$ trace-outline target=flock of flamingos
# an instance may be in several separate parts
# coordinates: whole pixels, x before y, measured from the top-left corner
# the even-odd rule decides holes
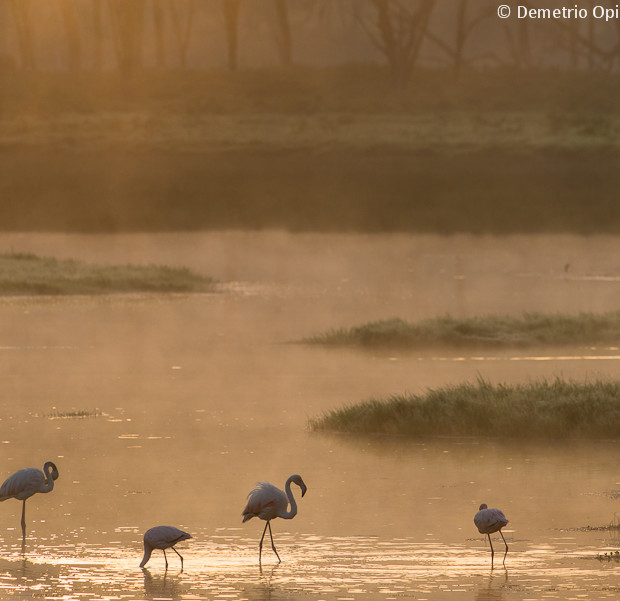
[[[286,481],[284,491],[267,482],[261,482],[249,493],[246,507],[242,510],[243,523],[254,517],[258,517],[266,522],[259,544],[259,564],[261,561],[263,541],[268,528],[272,549],[280,563],[281,561],[273,540],[270,521],[275,518],[292,519],[297,513],[297,504],[291,490],[292,482],[300,487],[302,498],[308,489],[300,475],[293,474]],[[60,473],[53,462],[49,461],[44,464],[43,471],[37,468],[23,468],[7,478],[0,488],[0,502],[13,498],[23,501],[21,522],[23,538],[25,542],[26,531],[25,514],[26,500],[36,493],[47,493],[52,491]],[[179,542],[192,538],[190,534],[171,526],[156,526],[148,530],[144,535],[144,555],[139,567],[144,568],[154,549],[161,549],[164,554],[166,570],[168,565],[165,549],[171,548],[179,556],[183,570],[183,558],[174,547]],[[509,522],[499,509],[489,508],[483,503],[474,517],[474,522],[480,533],[487,534],[491,550],[491,566],[493,567],[494,550],[492,545],[490,533],[499,532],[505,544],[504,562],[509,549],[501,530]]]

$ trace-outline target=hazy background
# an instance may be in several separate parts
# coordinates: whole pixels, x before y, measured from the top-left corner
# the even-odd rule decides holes
[[[230,228],[281,228],[294,230],[509,233],[530,232],[616,233],[620,227],[620,209],[616,200],[619,121],[617,103],[620,30],[618,19],[529,20],[497,17],[497,3],[479,0],[230,0],[198,2],[194,0],[4,0],[0,5],[0,227],[8,230],[137,231]],[[528,3],[534,7],[561,7],[561,1]],[[582,4],[591,14],[593,1]]]

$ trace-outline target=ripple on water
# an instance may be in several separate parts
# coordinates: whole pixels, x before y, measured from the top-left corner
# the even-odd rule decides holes
[[[146,570],[137,568],[141,553],[138,541],[133,549],[123,545],[53,545],[28,542],[24,553],[17,547],[10,548],[0,560],[0,596],[24,599],[228,599],[321,599],[337,601],[362,598],[387,600],[407,598],[424,599],[456,598],[481,600],[538,598],[561,599],[583,595],[595,599],[616,598],[620,590],[617,584],[618,565],[595,560],[596,548],[578,546],[578,540],[561,540],[556,544],[533,545],[519,540],[520,549],[509,553],[505,569],[501,563],[502,552],[496,553],[496,570],[490,571],[490,551],[477,540],[461,545],[423,544],[407,539],[387,541],[371,537],[336,538],[311,536],[293,536],[282,534],[278,540],[283,563],[276,565],[269,549],[261,569],[258,565],[255,540],[238,539],[231,543],[214,542],[206,535],[178,548],[185,558],[185,569],[182,573],[176,555],[169,552],[169,570],[165,571],[162,553],[154,554]]]

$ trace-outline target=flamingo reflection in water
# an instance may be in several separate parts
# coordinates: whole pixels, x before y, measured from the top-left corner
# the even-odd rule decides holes
[[[269,530],[272,548],[279,562],[282,562],[274,545],[270,522],[273,518],[293,519],[297,513],[297,504],[291,490],[291,483],[297,484],[301,489],[303,497],[308,489],[300,475],[293,474],[285,482],[285,492],[268,482],[259,482],[254,490],[248,494],[248,502],[242,513],[244,523],[254,517],[267,521],[259,545],[259,563],[261,563],[262,551],[262,546],[266,531]],[[287,507],[290,502],[290,510],[287,512]]]
[[[56,466],[53,462],[49,461],[44,464],[43,471],[37,468],[25,468],[18,471],[5,480],[0,489],[0,502],[10,498],[14,498],[23,501],[21,523],[23,539],[25,542],[26,534],[25,509],[27,499],[37,493],[47,493],[52,491],[54,487],[54,481],[58,479],[59,473]]]
[[[144,581],[144,589],[145,593],[149,599],[179,599],[184,598],[190,594],[190,586],[187,581],[180,580],[180,573],[172,575],[167,569],[160,575],[155,575],[147,568],[142,570]]]
[[[173,546],[184,540],[193,538],[189,533],[182,531],[175,527],[169,526],[157,526],[147,530],[143,537],[144,551],[144,556],[139,566],[143,568],[149,560],[154,549],[160,549],[163,551],[165,560],[165,570],[169,569],[165,550],[171,548],[181,558],[181,570],[183,570],[183,557]]]
[[[474,517],[474,522],[480,533],[487,534],[491,548],[492,558],[491,567],[493,567],[494,550],[491,540],[490,533],[499,532],[505,544],[505,552],[503,562],[504,564],[508,550],[508,546],[501,530],[507,525],[509,521],[501,510],[494,508],[489,508],[484,503],[480,505],[479,510]]]

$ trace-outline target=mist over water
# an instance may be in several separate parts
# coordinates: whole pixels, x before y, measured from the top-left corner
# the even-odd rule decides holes
[[[620,296],[620,241],[604,237],[510,237],[286,234],[282,232],[118,235],[1,234],[0,248],[95,262],[182,265],[220,280],[217,293],[193,295],[114,295],[98,297],[21,297],[0,299],[3,329],[0,346],[3,393],[0,403],[4,475],[53,459],[61,474],[52,493],[30,498],[26,510],[28,537],[23,551],[20,538],[20,503],[11,499],[1,504],[0,596],[24,599],[439,599],[616,598],[618,563],[597,561],[596,555],[619,547],[617,531],[587,529],[611,524],[618,509],[617,442],[510,441],[508,432],[490,432],[486,439],[429,439],[412,441],[311,434],[306,419],[344,403],[485,378],[495,383],[559,377],[577,380],[617,377],[620,355],[616,348],[547,349],[500,353],[374,352],[300,345],[297,340],[328,329],[397,316],[411,321],[444,314],[467,316],[493,313],[613,311]],[[294,486],[300,513],[291,521],[275,520],[271,527],[283,563],[277,566],[268,544],[259,570],[258,543],[264,524],[258,520],[240,523],[245,497],[259,479],[282,487],[291,473],[301,473],[309,489],[303,500]],[[139,569],[144,531],[162,523],[188,530],[195,537],[177,547],[186,562],[183,573],[175,552],[168,552],[169,570],[165,572],[162,552],[155,551],[144,572]],[[472,523],[481,502],[503,509],[510,522],[504,533],[510,547],[505,568],[501,566],[502,542],[497,536],[495,570],[490,570],[490,548]],[[61,418],[62,413],[98,410],[99,416]]]

